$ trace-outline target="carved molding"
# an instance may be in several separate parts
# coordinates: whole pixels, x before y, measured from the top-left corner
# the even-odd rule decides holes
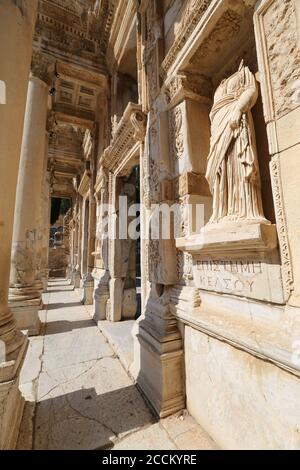
[[[186,14],[183,21],[181,30],[167,54],[161,65],[160,72],[161,76],[165,78],[169,70],[174,63],[178,54],[183,48],[189,38],[192,34],[197,25],[205,12],[213,0],[189,0],[189,6],[186,10]]]
[[[273,196],[276,221],[276,226],[278,235],[282,266],[282,274],[286,299],[287,300],[294,288],[294,283],[291,262],[290,250],[289,246],[285,214],[283,204],[282,190],[280,168],[280,155],[274,155],[270,163],[270,168]]]
[[[82,143],[84,159],[87,160],[91,160],[93,147],[93,139],[91,131],[92,130],[86,129],[83,140],[83,145]]]
[[[148,279],[154,282],[157,280],[157,273],[159,269],[159,266],[161,262],[161,257],[159,253],[159,240],[157,239],[150,239],[148,242]]]
[[[228,41],[236,36],[240,31],[242,27],[243,16],[232,8],[228,8],[222,15],[217,22],[214,28],[210,34],[206,37],[191,60],[190,65],[198,67],[202,65],[206,58],[215,53],[215,51],[221,48],[224,41]]]
[[[257,9],[254,15],[254,22],[256,41],[256,45],[263,101],[264,112],[264,116],[267,127],[269,146],[269,151],[271,155],[278,153],[279,149],[279,145],[277,135],[276,120],[299,105],[299,95],[298,91],[299,73],[299,67],[295,66],[299,60],[300,49],[297,45],[297,32],[295,22],[296,18],[293,1],[262,0]],[[271,21],[275,16],[274,28],[270,30],[270,25],[266,27],[266,18],[270,9]],[[294,27],[288,23],[287,29],[282,24],[287,22],[291,17]],[[278,35],[283,31],[282,39],[278,40]],[[291,67],[295,67],[294,74],[291,75]],[[290,15],[292,10],[295,15]],[[292,53],[288,53],[289,49]],[[287,54],[286,58],[283,54]]]
[[[171,137],[170,140],[172,147],[172,156],[174,161],[178,160],[183,156],[184,150],[183,133],[182,128],[183,120],[182,111],[179,105],[169,111],[170,125],[170,133]]]

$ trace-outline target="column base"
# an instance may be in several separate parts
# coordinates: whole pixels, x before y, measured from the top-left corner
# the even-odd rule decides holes
[[[87,274],[83,281],[83,295],[81,301],[84,305],[92,305],[93,303],[94,283],[94,278],[89,274]]]
[[[39,335],[41,327],[41,322],[39,316],[39,312],[43,307],[43,303],[40,297],[39,299],[35,299],[27,300],[20,302],[11,301],[9,304],[10,308],[14,315],[16,321],[16,325],[18,329],[23,330],[27,330],[29,336]]]
[[[16,446],[20,428],[25,401],[19,389],[19,375],[25,356],[28,344],[28,339],[24,337],[24,341],[19,349],[16,357],[12,360],[8,360],[0,364],[0,450],[13,450]]]

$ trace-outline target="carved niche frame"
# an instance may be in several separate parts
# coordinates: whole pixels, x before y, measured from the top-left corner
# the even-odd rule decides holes
[[[254,25],[258,64],[263,104],[265,124],[266,123],[269,151],[271,157],[270,166],[270,172],[275,213],[277,231],[279,242],[284,293],[286,302],[288,300],[293,290],[293,275],[291,261],[290,249],[288,240],[286,219],[283,202],[280,161],[280,152],[277,131],[277,126],[271,80],[270,71],[268,64],[268,54],[266,40],[266,35],[264,21],[264,16],[270,7],[276,0],[260,0],[257,4],[254,16]]]

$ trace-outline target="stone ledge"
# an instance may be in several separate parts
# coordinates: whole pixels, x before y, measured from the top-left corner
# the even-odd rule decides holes
[[[224,304],[219,308],[214,307],[213,303],[208,304],[205,297],[200,307],[190,308],[187,301],[184,308],[171,303],[171,311],[177,319],[187,325],[221,341],[225,342],[254,356],[272,363],[296,376],[300,376],[300,362],[298,353],[298,364],[293,362],[294,354],[297,354],[297,349],[293,348],[293,344],[300,336],[300,332],[295,326],[295,316],[300,313],[300,309],[268,305],[270,311],[263,317],[260,302],[248,301],[248,311],[238,310],[240,300],[236,300],[237,305],[233,304],[231,309],[224,307],[226,300],[236,302],[224,294]]]
[[[262,252],[269,251],[277,247],[277,237],[276,226],[271,224],[256,222],[258,223],[233,223],[211,224],[205,226],[199,234],[189,236],[189,237],[176,239],[176,247],[182,251],[186,251],[192,254],[200,254],[210,252],[214,249],[214,252],[234,252],[251,249],[257,252]]]

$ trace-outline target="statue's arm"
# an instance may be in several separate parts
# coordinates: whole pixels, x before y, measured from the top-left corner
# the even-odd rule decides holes
[[[253,107],[256,102],[258,95],[258,89],[256,81],[252,73],[250,71],[251,77],[251,81],[247,87],[243,92],[239,98],[237,105],[238,109],[243,113],[247,111]]]
[[[237,101],[235,110],[232,114],[231,121],[231,126],[233,129],[238,127],[242,114],[252,108],[256,101],[258,96],[258,89],[256,81],[254,76],[247,67],[245,70],[245,86],[244,90]]]

